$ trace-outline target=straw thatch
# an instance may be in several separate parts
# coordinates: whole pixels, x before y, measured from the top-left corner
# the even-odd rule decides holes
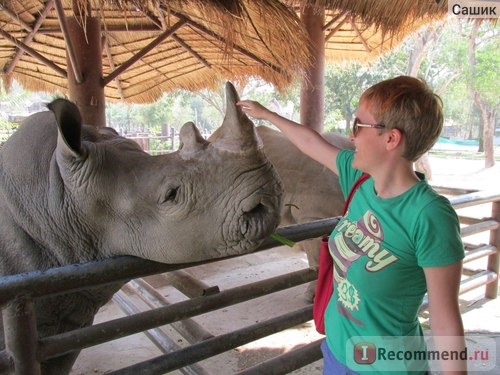
[[[240,81],[252,76],[259,76],[281,89],[303,74],[311,62],[309,44],[298,14],[304,5],[327,7],[325,30],[327,59],[356,59],[365,61],[391,48],[404,35],[418,26],[420,22],[427,22],[446,11],[446,4],[437,5],[434,0],[362,0],[295,0],[43,0],[0,0],[0,63],[3,67],[2,78],[7,85],[14,78],[29,90],[67,93],[67,79],[66,44],[54,4],[60,1],[66,15],[89,14],[101,20],[103,74],[105,78],[180,21],[185,21],[176,31],[106,85],[104,94],[108,100],[124,100],[130,102],[149,102],[155,100],[165,91],[181,88],[192,90],[217,87],[225,79]],[[80,17],[80,23],[85,24],[85,17]]]
[[[105,77],[157,38],[162,33],[182,20],[186,21],[178,30],[107,85],[105,89],[106,98],[110,100],[125,100],[131,102],[149,102],[155,100],[165,91],[181,88],[192,90],[218,86],[223,79],[240,80],[253,75],[259,76],[281,88],[285,87],[307,66],[309,59],[306,37],[295,14],[278,1],[196,1],[192,0],[174,1],[134,1],[78,0],[80,12],[90,11],[93,17],[100,17],[103,40],[103,76]],[[4,0],[0,16],[3,32],[0,36],[0,63],[3,67],[3,79],[7,84],[13,77],[28,89],[67,93],[67,79],[54,69],[59,66],[66,72],[66,44],[61,32],[56,10],[49,6],[55,1],[33,0]],[[54,64],[50,66],[23,50],[19,59],[15,58],[19,50],[4,34],[8,34]],[[73,15],[72,0],[61,0],[65,14]],[[32,30],[39,19],[41,20],[38,30]],[[44,10],[46,2],[50,9]],[[90,4],[91,9],[84,6]]]
[[[297,12],[306,5],[318,9],[325,8],[325,24],[323,28],[325,33],[325,60],[335,62],[348,60],[355,61],[368,62],[397,46],[408,34],[415,31],[425,24],[444,18],[447,13],[447,0],[442,0],[306,0],[286,0],[287,5],[294,6]]]

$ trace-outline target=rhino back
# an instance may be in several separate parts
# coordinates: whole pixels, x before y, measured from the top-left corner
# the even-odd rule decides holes
[[[41,260],[39,246],[28,233],[29,229],[36,230],[37,225],[27,211],[36,210],[40,213],[44,212],[45,193],[43,186],[46,176],[49,162],[54,150],[57,136],[57,130],[53,124],[53,115],[48,112],[41,112],[28,118],[3,146],[0,153],[0,252],[3,259],[0,265],[2,274],[16,273],[33,269]],[[27,256],[20,252],[21,248],[34,250],[34,256]],[[26,206],[31,206],[29,210]]]
[[[344,200],[342,196],[337,176],[333,172],[304,154],[287,139],[282,133],[265,126],[259,126],[257,131],[263,142],[266,155],[275,167],[282,180],[285,192],[284,211],[281,224],[285,225],[299,223],[339,215],[343,207]],[[328,133],[323,135],[329,142],[343,149],[353,147],[348,138],[334,133]]]
[[[29,116],[16,132],[9,138],[0,151],[0,255],[3,259],[0,265],[0,274],[11,274],[29,271],[36,269],[44,269],[82,261],[80,255],[71,249],[72,245],[78,246],[76,239],[68,234],[71,230],[67,225],[73,225],[67,220],[63,220],[68,213],[68,202],[64,198],[64,187],[55,158],[58,133],[56,124],[52,112],[46,111]],[[68,237],[72,238],[71,245],[68,242]]]

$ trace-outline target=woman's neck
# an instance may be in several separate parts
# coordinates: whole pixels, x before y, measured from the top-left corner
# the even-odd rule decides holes
[[[377,196],[381,198],[392,198],[401,195],[412,187],[420,180],[413,169],[413,163],[409,162],[405,162],[403,163],[398,163],[389,167],[375,171],[371,175],[374,181],[374,185]]]

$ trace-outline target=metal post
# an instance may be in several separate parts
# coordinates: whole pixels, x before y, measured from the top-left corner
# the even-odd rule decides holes
[[[174,151],[175,149],[175,128],[171,127],[170,130],[171,147],[171,150]]]
[[[6,350],[12,359],[16,375],[37,375],[41,374],[40,363],[37,358],[37,343],[38,335],[36,325],[36,319],[33,300],[23,297],[19,297],[12,301],[3,312],[3,320]]]
[[[495,229],[490,231],[490,244],[496,246],[496,253],[489,256],[488,261],[487,267],[488,271],[494,272],[496,275],[496,279],[486,285],[485,296],[487,298],[493,299],[497,298],[498,294],[498,281],[499,267],[500,235],[500,230],[498,227]],[[492,202],[492,218],[500,223],[500,201],[496,201]]]
[[[9,374],[13,373],[14,369],[14,364],[12,363],[12,359],[6,350],[2,350],[1,352],[0,350],[0,374]]]

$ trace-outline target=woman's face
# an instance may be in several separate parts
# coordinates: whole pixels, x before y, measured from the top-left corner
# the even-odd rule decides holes
[[[381,133],[380,129],[364,127],[359,127],[356,135],[352,134],[351,133],[350,138],[355,147],[355,154],[353,162],[353,167],[367,173],[371,173],[374,167],[382,163],[386,155],[386,151],[383,133]],[[356,116],[360,124],[375,125],[378,123],[374,116],[372,115],[369,102],[361,98],[358,108],[356,112]]]

